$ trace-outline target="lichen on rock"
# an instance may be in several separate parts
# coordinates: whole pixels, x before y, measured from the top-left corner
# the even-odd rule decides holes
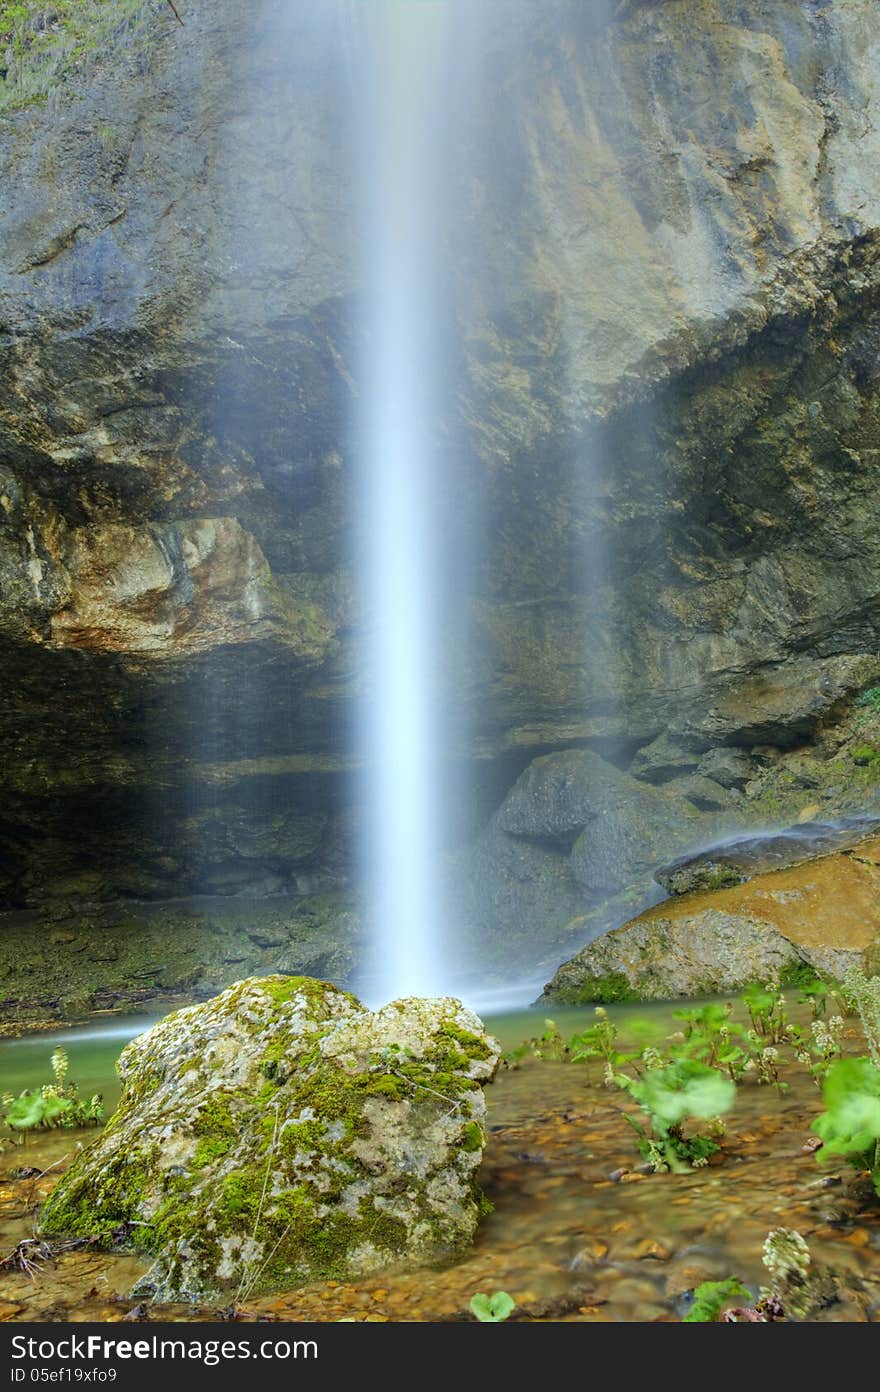
[[[124,1088],[120,1105],[102,1136],[67,1171],[42,1213],[40,1231],[47,1235],[107,1235],[128,1232],[132,1247],[155,1258],[145,1284],[161,1299],[237,1298],[314,1279],[343,1279],[393,1265],[430,1263],[453,1256],[470,1244],[485,1204],[476,1177],[485,1140],[483,1084],[492,1080],[500,1051],[475,1015],[453,998],[398,1000],[372,1013],[348,993],[309,977],[247,978],[206,1003],[176,1012],[126,1046],[118,1065]]]

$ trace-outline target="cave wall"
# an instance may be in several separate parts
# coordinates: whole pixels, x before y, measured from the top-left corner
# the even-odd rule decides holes
[[[455,416],[441,423],[450,444],[443,526],[451,549],[474,553],[463,622],[449,638],[448,685],[461,712],[474,807],[450,868],[463,919],[487,956],[528,969],[578,945],[644,896],[658,860],[743,821],[865,805],[874,789],[850,754],[874,736],[858,697],[880,679],[878,636],[878,294],[880,27],[873,0],[683,0],[624,6],[613,23],[599,6],[502,0],[461,24],[464,96],[452,122]],[[324,6],[189,0],[182,28],[160,3],[132,8],[103,50],[59,72],[46,103],[0,108],[0,646],[3,658],[0,878],[10,999],[30,1000],[17,933],[75,935],[43,963],[91,961],[71,998],[82,1002],[90,974],[130,997],[136,941],[144,992],[205,985],[283,960],[343,976],[357,956],[352,851],[362,806],[351,736],[354,703],[367,682],[360,647],[366,623],[349,569],[357,510],[351,417],[361,356],[360,249],[340,35]],[[181,932],[175,906],[166,932],[155,905],[198,899],[187,964],[168,965]],[[272,925],[237,958],[241,919],[270,912]],[[583,793],[556,828],[563,786]],[[100,956],[116,931],[116,967]],[[581,564],[602,542],[602,569]]]

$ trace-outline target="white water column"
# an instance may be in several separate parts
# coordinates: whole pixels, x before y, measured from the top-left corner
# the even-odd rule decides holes
[[[442,771],[447,722],[437,678],[442,655],[443,544],[437,533],[439,383],[444,380],[444,336],[439,327],[443,258],[445,133],[444,74],[446,70],[449,6],[442,0],[357,0],[348,6],[360,170],[359,200],[365,236],[363,358],[358,375],[361,393],[355,445],[360,461],[359,514],[354,521],[361,539],[359,588],[368,636],[359,736],[367,778],[363,857],[368,896],[370,954],[363,980],[363,993],[375,1002],[404,995],[441,993],[453,965],[444,959],[444,910],[440,870],[447,800]]]

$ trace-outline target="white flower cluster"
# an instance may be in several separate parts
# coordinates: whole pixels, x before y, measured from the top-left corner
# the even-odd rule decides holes
[[[833,1016],[827,1022],[820,1019],[813,1022],[811,1026],[811,1031],[815,1048],[825,1054],[840,1052],[844,1022],[842,1016]]]
[[[846,995],[856,1007],[869,1048],[872,1062],[880,1068],[880,976],[867,976],[860,967],[852,966],[845,974],[843,983]]]
[[[763,1245],[763,1262],[775,1286],[789,1280],[793,1274],[802,1279],[809,1268],[811,1257],[807,1243],[797,1231],[787,1228],[780,1228],[769,1233]]]
[[[57,1047],[53,1052],[51,1056],[51,1066],[58,1088],[63,1088],[64,1082],[68,1071],[69,1063],[68,1057],[66,1051],[61,1047]]]

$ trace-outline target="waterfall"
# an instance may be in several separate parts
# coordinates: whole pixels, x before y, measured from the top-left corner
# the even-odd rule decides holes
[[[450,6],[443,0],[365,0],[347,6],[357,148],[362,175],[357,192],[364,256],[360,279],[365,287],[355,451],[359,460],[358,529],[359,590],[366,622],[365,680],[358,717],[359,754],[367,771],[362,861],[367,890],[370,955],[364,974],[363,993],[373,999],[442,992],[449,969],[441,872],[448,795],[443,772],[448,736],[442,689],[444,574],[438,523],[439,487],[438,423],[444,412],[444,206],[444,91]]]

